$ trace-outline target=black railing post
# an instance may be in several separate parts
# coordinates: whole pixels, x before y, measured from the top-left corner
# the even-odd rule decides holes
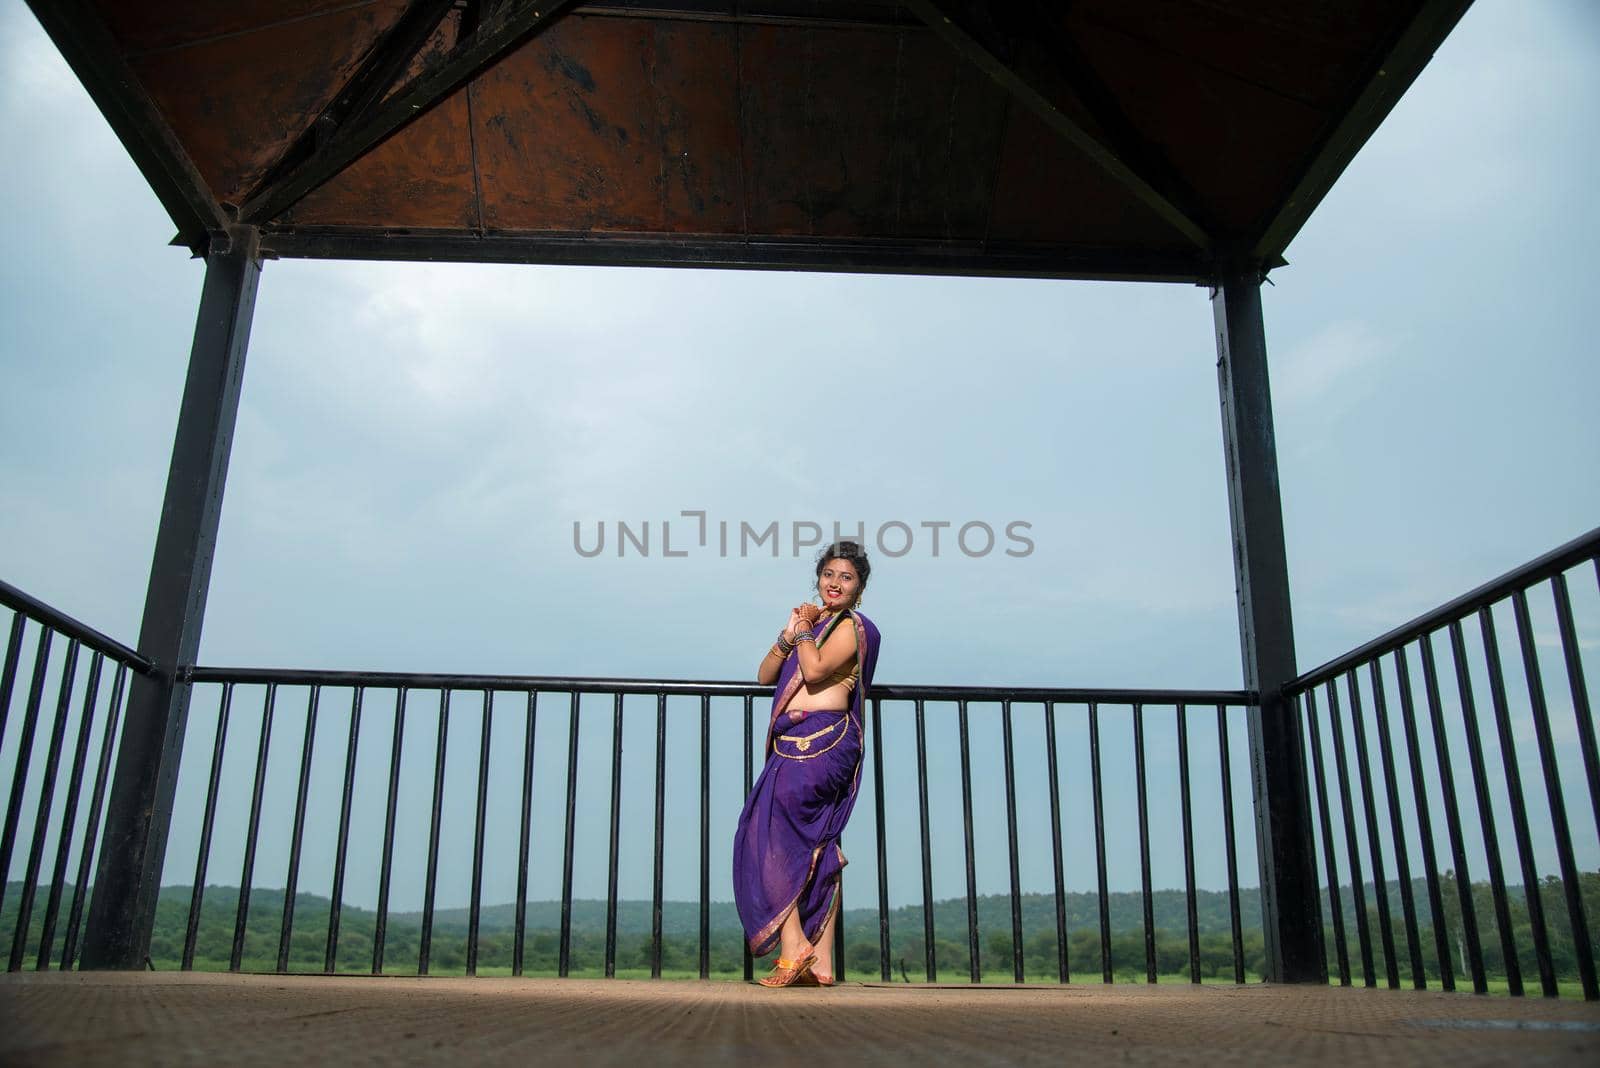
[[[142,967],[151,939],[191,689],[178,669],[194,663],[197,654],[260,269],[257,231],[252,227],[233,227],[212,239],[151,570],[138,648],[157,668],[151,674],[133,676],[105,823],[101,858],[90,906],[82,959],[84,968],[133,969]]]
[[[1245,688],[1259,693],[1258,703],[1249,711],[1249,725],[1265,943],[1265,978],[1275,982],[1323,982],[1324,955],[1302,734],[1296,707],[1283,690],[1297,675],[1260,290],[1262,275],[1258,264],[1244,263],[1219,272],[1212,298],[1218,356],[1217,364],[1233,542]]]

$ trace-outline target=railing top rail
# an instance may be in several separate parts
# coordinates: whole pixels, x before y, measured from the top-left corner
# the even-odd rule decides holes
[[[149,674],[155,670],[152,662],[127,646],[36,599],[0,579],[0,603],[91,648],[125,664],[141,674]]]
[[[314,685],[329,687],[366,687],[382,689],[535,691],[561,693],[770,696],[774,688],[749,682],[593,677],[421,673],[197,666],[183,671],[189,681],[203,683]],[[872,686],[870,696],[875,699],[988,702],[1061,703],[1239,705],[1253,704],[1256,696],[1249,691],[1221,690],[1112,689],[966,686],[925,686],[881,684]]]
[[[1383,655],[1525,588],[1550,578],[1600,554],[1600,526],[1585,534],[1431,611],[1301,675],[1287,689],[1290,694],[1299,693],[1334,678],[1348,670]]]

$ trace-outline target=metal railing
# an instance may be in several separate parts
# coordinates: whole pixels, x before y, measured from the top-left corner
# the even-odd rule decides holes
[[[1403,963],[1414,986],[1453,989],[1459,971],[1482,993],[1499,974],[1513,995],[1534,970],[1547,997],[1573,972],[1585,998],[1597,997],[1586,877],[1600,893],[1600,874],[1580,871],[1560,763],[1577,764],[1600,833],[1600,765],[1569,575],[1588,564],[1600,579],[1600,529],[1296,679],[1288,692],[1304,718],[1308,785],[1325,888],[1330,977],[1353,983],[1348,927],[1354,927],[1362,981],[1398,988]],[[226,966],[288,970],[296,935],[297,894],[307,834],[333,837],[332,876],[322,970],[338,971],[349,860],[359,752],[387,749],[380,860],[371,958],[359,967],[385,971],[400,797],[428,791],[426,863],[414,970],[430,970],[443,836],[468,830],[468,820],[445,823],[446,758],[455,699],[479,703],[465,972],[478,972],[488,813],[514,811],[518,846],[510,971],[522,975],[528,960],[530,841],[536,826],[561,839],[557,975],[571,973],[582,724],[610,718],[603,974],[617,974],[620,840],[624,816],[652,825],[649,974],[663,975],[669,701],[698,711],[697,807],[697,975],[712,974],[712,741],[741,740],[744,792],[754,780],[770,688],[741,683],[189,667],[181,674],[195,688],[190,737],[205,708],[216,708],[209,758],[191,752],[181,775],[205,785],[180,965],[194,968],[228,753],[239,746],[254,748],[240,879]],[[974,789],[973,741],[999,739],[1003,769],[1006,877],[1011,978],[1025,980],[1023,859],[1036,860],[1019,837],[1017,723],[1044,740],[1024,778],[1043,774],[1048,797],[1027,799],[1030,818],[1047,804],[1056,979],[1070,981],[1067,872],[1087,873],[1088,849],[1069,856],[1062,801],[1064,784],[1088,785],[1092,799],[1096,956],[1103,982],[1137,962],[1152,983],[1159,972],[1146,730],[1176,755],[1189,979],[1201,981],[1195,831],[1225,847],[1232,977],[1246,979],[1231,752],[1255,695],[1246,692],[879,686],[870,692],[868,762],[877,867],[877,973],[894,978],[889,846],[886,781],[915,782],[917,861],[892,870],[920,877],[922,973],[931,982],[963,964],[972,982],[984,979],[979,909],[979,841],[973,806],[994,796]],[[73,966],[128,673],[152,670],[135,652],[0,582],[0,600],[14,612],[0,682],[0,740],[15,752],[0,857],[7,874],[26,808],[36,809],[8,964],[19,969],[34,945],[34,967]],[[1141,953],[1113,953],[1106,780],[1115,783],[1112,811],[1121,817],[1130,772],[1137,817]],[[934,780],[958,766],[966,947],[943,961],[935,918],[935,853],[949,860],[955,833],[935,835],[929,798],[954,805]],[[246,949],[262,823],[291,825],[275,955]],[[349,709],[336,821],[308,818],[320,712],[336,701]],[[293,806],[265,806],[275,719],[287,694],[305,697]],[[553,704],[566,725],[562,803],[534,811],[536,726]],[[655,741],[650,802],[623,806],[623,733],[652,710]],[[1541,642],[1562,648],[1577,756],[1558,747],[1539,658]],[[1196,711],[1215,740],[1217,794],[1211,810],[1196,809],[1189,739]],[[434,700],[431,775],[406,777],[405,738],[420,699]],[[491,775],[497,721],[511,706],[522,725],[514,744],[520,774]],[[1527,700],[1515,698],[1498,641],[1496,614],[1511,614]],[[38,631],[30,686],[15,729],[7,730],[28,628]],[[52,686],[56,713],[47,745],[37,737],[57,637],[68,642]],[[58,838],[42,925],[29,927],[53,827]],[[1506,882],[1498,828],[1510,816],[1522,894]],[[244,700],[261,710],[253,739],[230,743],[230,723]],[[70,857],[78,870],[61,954],[53,946]],[[1108,715],[1132,740],[1108,768],[1103,728]],[[57,798],[59,762],[74,721],[77,741],[67,789]],[[103,715],[94,788],[83,802],[88,749]],[[1560,875],[1542,877],[1534,839],[1550,842]],[[1532,733],[1539,762],[1530,777],[1518,753],[1519,734]],[[1448,642],[1455,687],[1442,687],[1436,642]],[[1548,585],[1551,624],[1540,632],[1533,594]],[[1480,731],[1477,694],[1488,690],[1494,737]],[[1058,755],[1087,756],[1087,776],[1064,775]],[[1532,811],[1523,791],[1526,778],[1542,782],[1545,807]],[[1061,725],[1088,733],[1082,750],[1058,745]],[[1454,753],[1465,751],[1471,782],[1464,806]],[[846,923],[836,926],[836,970],[846,971]],[[100,683],[106,659],[118,666],[108,700]],[[86,681],[76,671],[81,648],[94,653]],[[1478,914],[1493,912],[1493,945],[1487,945]],[[1487,876],[1486,902],[1476,901],[1474,874]],[[387,723],[372,727],[379,694]],[[886,722],[904,743],[885,746]],[[1443,812],[1445,849],[1433,823]],[[1546,912],[1553,891],[1566,908]]]
[[[231,712],[241,688],[258,689],[261,706],[245,850],[228,967],[242,966],[275,711],[283,687],[303,689],[306,701],[276,969],[288,970],[318,712],[334,691],[344,691],[350,709],[323,971],[337,970],[341,904],[346,871],[355,767],[366,710],[380,692],[391,709],[385,817],[370,971],[383,972],[395,851],[397,800],[405,790],[402,755],[409,714],[420,692],[436,697],[426,865],[416,971],[427,975],[431,963],[450,720],[455,696],[468,694],[480,705],[465,972],[477,973],[487,814],[491,789],[507,793],[512,783],[489,772],[496,711],[510,698],[522,719],[518,860],[511,973],[524,972],[530,837],[537,822],[532,806],[537,717],[555,698],[567,718],[557,975],[566,976],[572,967],[573,876],[581,728],[598,710],[583,698],[609,698],[611,724],[604,975],[616,975],[622,768],[625,725],[640,717],[625,710],[624,696],[653,697],[655,730],[650,974],[661,976],[668,699],[685,698],[698,702],[698,975],[711,975],[711,753],[714,733],[742,731],[744,791],[751,789],[771,689],[750,684],[656,680],[194,668],[191,683],[221,690],[181,966],[193,967]],[[871,691],[869,721],[878,893],[879,977],[892,980],[883,725],[886,713],[910,712],[914,723],[926,977],[939,978],[935,936],[927,731],[928,706],[952,710],[958,723],[970,979],[981,982],[969,724],[972,706],[997,713],[1004,754],[1013,979],[1025,981],[1013,729],[1016,706],[1036,706],[1043,718],[1050,806],[1058,978],[1070,981],[1056,732],[1059,705],[1076,706],[1086,714],[1093,784],[1101,969],[1105,982],[1113,978],[1100,734],[1101,715],[1108,708],[1131,719],[1138,812],[1146,978],[1156,982],[1157,964],[1145,758],[1147,711],[1170,706],[1179,750],[1190,976],[1200,982],[1188,736],[1189,710],[1200,706],[1217,718],[1221,796],[1218,816],[1227,850],[1233,969],[1237,982],[1245,977],[1228,737],[1230,713],[1241,714],[1250,695],[1233,691],[1144,691],[877,686]],[[712,711],[713,700],[734,700],[741,708],[738,725]],[[836,969],[845,974],[845,924],[836,925]],[[744,975],[751,976],[754,962],[744,952]]]
[[[1524,993],[1523,971],[1530,962],[1545,997],[1559,994],[1558,970],[1576,978],[1584,999],[1597,1000],[1592,902],[1583,900],[1586,881],[1600,891],[1600,874],[1580,871],[1541,662],[1532,596],[1545,585],[1564,664],[1575,738],[1596,832],[1600,836],[1600,764],[1568,574],[1587,583],[1586,564],[1600,583],[1599,528],[1304,675],[1289,690],[1304,714],[1329,924],[1330,973],[1344,986],[1352,983],[1344,895],[1350,895],[1362,981],[1374,987],[1379,967],[1389,988],[1399,988],[1402,958],[1415,988],[1424,989],[1432,976],[1445,991],[1455,989],[1456,967],[1469,974],[1474,992],[1488,992],[1492,970],[1513,996]],[[1508,683],[1496,616],[1508,609],[1513,621],[1527,701]],[[1521,883],[1521,903],[1507,883],[1497,810],[1510,816]],[[1473,879],[1475,872],[1488,877],[1495,939],[1487,962]],[[1534,831],[1550,841],[1560,876],[1541,878]],[[1450,868],[1441,871],[1433,819],[1443,811]],[[1518,735],[1532,731],[1539,765],[1529,770],[1518,753]],[[1531,813],[1523,773],[1532,770],[1546,806]],[[1487,740],[1480,725],[1479,702],[1486,681],[1494,734]],[[1455,691],[1442,684],[1437,642],[1447,643]],[[1405,946],[1396,946],[1390,872],[1394,875]],[[1461,748],[1466,752],[1471,791],[1464,804],[1458,788]],[[1392,710],[1398,707],[1405,763],[1397,763]],[[1545,896],[1553,890],[1564,902],[1564,916],[1547,914]],[[1413,843],[1422,863],[1422,888],[1412,882]],[[1382,794],[1375,789],[1373,750],[1382,774]],[[1480,838],[1470,842],[1470,818],[1475,810]],[[1421,931],[1424,918],[1432,929],[1431,947]],[[1347,875],[1339,873],[1342,840]],[[1332,748],[1332,781],[1324,754]]]
[[[0,907],[3,903],[29,784],[37,791],[36,811],[8,962],[9,971],[23,967],[56,795],[56,784],[78,684],[78,664],[82,648],[93,652],[81,691],[73,759],[58,821],[59,833],[34,965],[41,970],[50,966],[69,861],[76,840],[79,859],[59,963],[64,970],[75,963],[103,803],[129,671],[148,674],[152,665],[133,650],[59,612],[6,583],[0,581],[0,603],[13,610],[3,663],[0,667],[0,739],[4,739],[30,623],[36,635],[32,669],[15,744],[15,755],[0,839]],[[68,642],[54,682],[54,716],[39,781],[31,780],[40,714],[51,689],[50,667],[56,638]],[[105,716],[89,804],[82,806],[84,778],[97,714]],[[102,701],[102,677],[107,659],[116,667],[109,698]],[[81,806],[85,823],[80,837],[74,837]]]

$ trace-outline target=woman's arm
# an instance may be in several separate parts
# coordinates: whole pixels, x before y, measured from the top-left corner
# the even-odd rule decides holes
[[[776,640],[766,653],[758,666],[756,679],[759,685],[769,685],[776,681],[790,650],[794,647],[796,629],[805,625],[797,609],[791,611],[788,621]]]
[[[856,635],[853,621],[841,620],[823,647],[819,648],[814,640],[799,639],[796,649],[800,672],[809,685],[829,678],[856,655]],[[802,628],[800,635],[809,633]]]

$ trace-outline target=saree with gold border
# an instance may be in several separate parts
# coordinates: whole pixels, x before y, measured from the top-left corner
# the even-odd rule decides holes
[[[880,637],[877,627],[861,613],[847,610],[829,620],[816,639],[819,649],[846,623],[856,630],[855,682],[849,709],[819,711],[787,707],[805,682],[798,667],[798,651],[791,652],[781,669],[772,706],[766,744],[767,760],[742,810],[733,845],[733,881],[737,909],[753,956],[767,955],[779,941],[779,931],[791,911],[796,909],[807,939],[815,941],[837,904],[840,876],[846,861],[838,842],[856,801],[863,758],[865,697],[876,666]]]

